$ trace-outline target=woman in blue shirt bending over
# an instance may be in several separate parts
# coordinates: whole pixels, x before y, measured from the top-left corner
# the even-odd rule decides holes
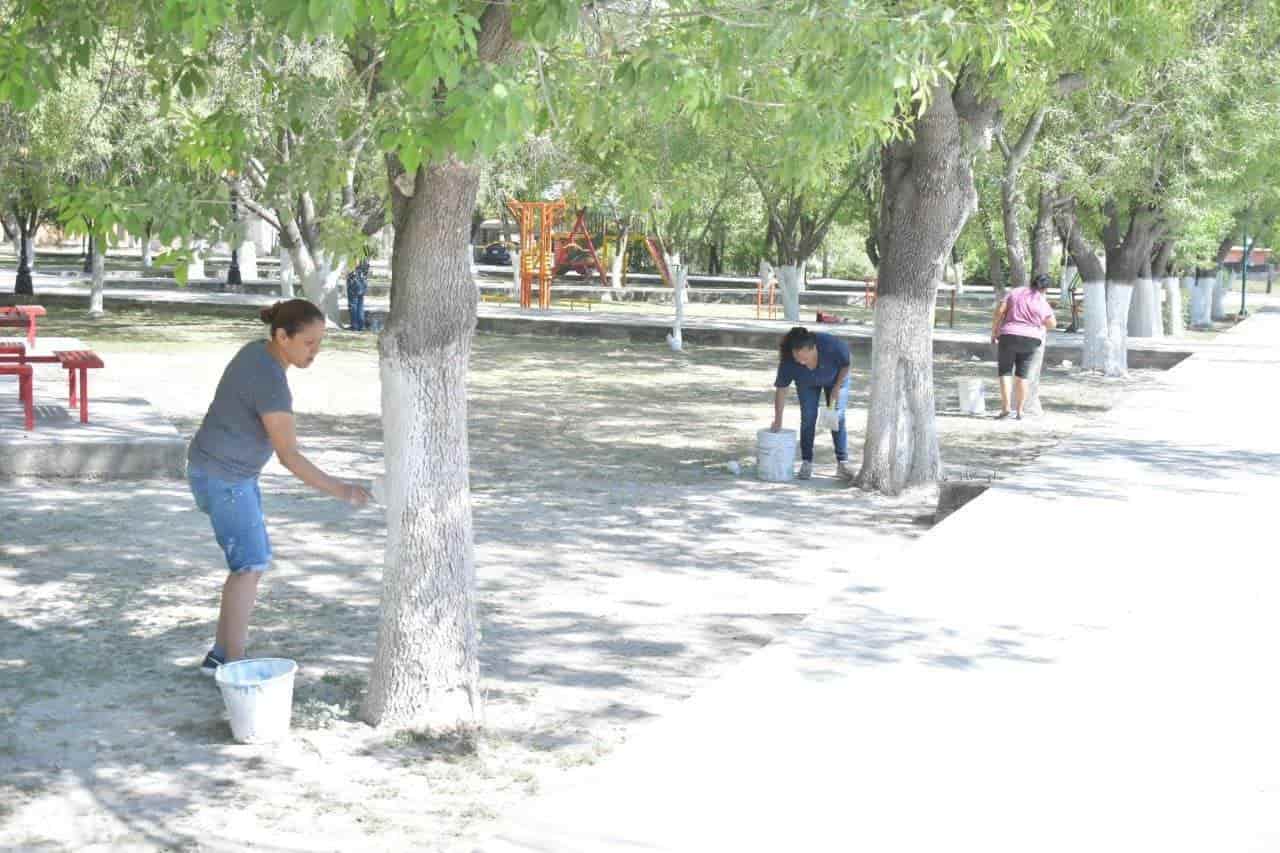
[[[837,478],[852,482],[854,474],[847,461],[847,437],[845,414],[850,388],[850,349],[843,340],[826,333],[813,333],[803,327],[793,327],[780,342],[780,358],[775,382],[774,418],[771,429],[776,432],[781,429],[787,387],[795,382],[801,409],[801,425],[800,440],[802,460],[798,479],[808,479],[812,476],[815,435],[820,397],[824,391],[826,404],[838,415],[838,427],[831,432],[837,461]]]

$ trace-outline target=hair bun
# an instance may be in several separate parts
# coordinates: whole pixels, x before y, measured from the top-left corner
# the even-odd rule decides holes
[[[269,324],[273,323],[277,311],[281,303],[277,301],[272,306],[261,309],[259,313],[260,319],[264,324]]]

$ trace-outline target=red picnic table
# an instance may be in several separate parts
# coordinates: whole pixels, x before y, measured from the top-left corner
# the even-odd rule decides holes
[[[69,391],[69,408],[80,408],[80,423],[89,423],[88,369],[104,368],[104,362],[95,352],[84,350],[59,350],[47,355],[27,354],[25,345],[20,341],[10,342],[0,342],[0,374],[18,375],[20,383],[20,397],[23,402],[27,431],[34,428],[34,419],[32,363],[56,363],[68,371]]]
[[[42,306],[34,305],[14,305],[0,307],[0,327],[25,327],[27,331],[26,336],[28,345],[34,346],[37,334],[37,318],[46,315],[46,310]]]

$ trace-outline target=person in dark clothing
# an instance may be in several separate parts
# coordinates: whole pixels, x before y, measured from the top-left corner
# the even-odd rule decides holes
[[[798,475],[799,480],[812,477],[815,438],[820,399],[824,394],[827,405],[837,414],[837,428],[831,432],[837,463],[837,478],[847,481],[854,480],[854,472],[848,463],[845,415],[851,384],[850,378],[851,356],[848,345],[841,339],[825,333],[813,333],[803,327],[794,327],[781,339],[778,367],[775,380],[774,418],[771,428],[775,432],[781,429],[787,387],[795,383],[801,410],[801,427],[800,442],[802,462]]]
[[[368,278],[370,269],[369,260],[365,258],[349,273],[346,283],[348,303],[350,318],[350,329],[354,331],[362,331],[368,328],[365,317],[364,302],[368,287]]]

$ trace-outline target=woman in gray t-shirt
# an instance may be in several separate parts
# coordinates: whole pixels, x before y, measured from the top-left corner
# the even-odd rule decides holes
[[[269,567],[272,553],[262,508],[258,476],[274,451],[283,466],[308,485],[357,506],[365,504],[370,496],[360,485],[331,477],[307,460],[298,448],[287,371],[290,367],[307,368],[315,361],[325,330],[324,316],[316,306],[302,298],[277,303],[259,313],[263,322],[270,325],[270,339],[254,341],[241,348],[225,369],[204,420],[189,446],[189,483],[198,508],[210,516],[215,536],[225,555],[230,574],[224,584],[215,643],[201,666],[210,675],[223,663],[242,658],[260,574]]]

